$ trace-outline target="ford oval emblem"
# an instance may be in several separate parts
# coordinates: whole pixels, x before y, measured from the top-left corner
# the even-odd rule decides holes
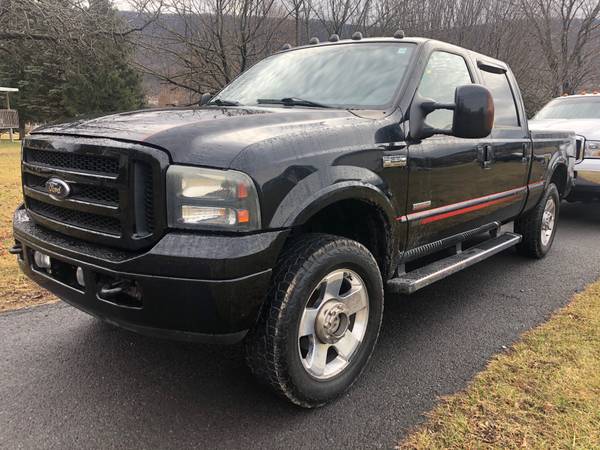
[[[56,200],[64,200],[70,195],[71,191],[69,184],[61,179],[57,178],[49,178],[45,184],[46,190],[50,197]]]

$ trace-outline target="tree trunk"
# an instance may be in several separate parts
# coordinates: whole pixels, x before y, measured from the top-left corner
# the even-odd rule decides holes
[[[19,139],[21,140],[24,138],[25,134],[25,124],[24,120],[20,119],[19,122]]]
[[[295,35],[295,41],[294,45],[297,46],[300,44],[300,7],[299,3],[294,12]]]

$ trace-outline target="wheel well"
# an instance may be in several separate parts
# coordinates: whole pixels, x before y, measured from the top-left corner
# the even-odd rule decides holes
[[[550,182],[555,184],[559,192],[561,199],[566,195],[567,184],[568,174],[566,166],[560,163],[555,169],[552,175]]]
[[[376,206],[364,201],[351,199],[339,201],[322,209],[296,230],[296,232],[316,232],[342,236],[356,241],[362,244],[372,253],[378,264],[384,281],[390,269],[392,259],[391,242],[391,227],[382,210]]]

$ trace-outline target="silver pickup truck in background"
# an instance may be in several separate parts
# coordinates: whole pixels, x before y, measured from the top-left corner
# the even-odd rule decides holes
[[[575,164],[575,171],[576,175],[575,186],[567,198],[570,201],[586,201],[600,200],[600,93],[563,96],[552,100],[541,109],[529,123],[531,129],[542,130],[570,130],[575,132],[580,138],[584,147],[583,159]]]

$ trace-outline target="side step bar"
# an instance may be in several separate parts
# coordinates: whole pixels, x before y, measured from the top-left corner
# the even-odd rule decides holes
[[[472,247],[464,251],[432,263],[426,266],[404,274],[396,278],[390,279],[387,283],[387,292],[391,293],[410,294],[437,281],[468,267],[488,258],[500,252],[517,244],[521,241],[522,236],[515,233],[508,232],[494,238],[487,240]]]

